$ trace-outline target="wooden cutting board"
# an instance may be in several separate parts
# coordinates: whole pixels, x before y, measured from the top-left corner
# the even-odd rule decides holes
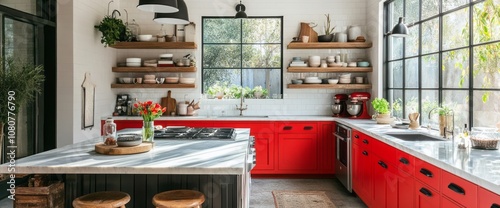
[[[150,151],[152,148],[152,143],[141,143],[140,145],[131,147],[121,147],[114,145],[104,145],[103,143],[99,143],[95,145],[95,150],[97,153],[109,155],[121,155],[134,154],[146,152]]]
[[[176,113],[176,99],[172,98],[171,95],[171,91],[169,90],[167,94],[167,97],[162,97],[161,101],[161,105],[162,107],[166,107],[166,111],[163,114],[163,115],[170,116],[172,112]]]

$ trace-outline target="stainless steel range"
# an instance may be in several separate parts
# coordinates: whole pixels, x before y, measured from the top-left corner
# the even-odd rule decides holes
[[[336,128],[334,134],[336,138],[336,143],[337,151],[335,167],[335,174],[341,183],[346,187],[349,192],[352,192],[352,172],[351,149],[351,128],[341,124],[336,123]]]
[[[236,135],[233,128],[199,128],[181,127],[177,128],[173,127],[169,127],[158,130],[155,130],[154,137],[156,139],[173,139],[196,140],[230,140],[234,141]]]

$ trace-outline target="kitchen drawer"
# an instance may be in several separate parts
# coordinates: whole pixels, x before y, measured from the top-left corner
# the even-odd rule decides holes
[[[278,133],[312,133],[316,134],[318,130],[317,123],[315,122],[305,122],[301,123],[291,122],[286,122],[282,123],[277,123],[277,129]]]
[[[438,168],[426,162],[425,162],[418,158],[415,158],[415,169],[414,176],[421,181],[427,185],[428,185],[437,190],[440,191],[440,184],[441,170]]]
[[[500,208],[500,196],[481,187],[478,187],[478,196],[477,194],[478,200],[478,206],[476,207],[485,208]]]
[[[384,143],[376,139],[371,138],[373,139],[371,139],[371,144],[370,144],[372,152],[378,156],[385,162],[395,166],[394,160],[395,154],[396,149],[391,146]]]
[[[441,201],[440,199],[441,205],[440,207],[445,208],[465,208],[465,207],[458,204],[452,200],[447,198],[446,196],[442,196]]]
[[[474,184],[446,171],[442,171],[441,187],[441,194],[445,195],[453,200],[466,207],[473,207],[477,206],[477,185]]]
[[[415,167],[415,157],[409,154],[398,149],[396,149],[396,157],[392,158],[394,159],[394,164],[396,164],[397,168],[413,176],[414,171]]]
[[[372,138],[358,131],[353,129],[351,135],[352,133],[351,139],[352,137],[352,142],[360,145],[361,146],[366,147],[370,146],[370,141],[371,143]]]
[[[435,208],[439,207],[440,203],[440,199],[441,197],[439,193],[439,192],[432,188],[417,180],[415,182],[415,197],[416,195],[415,206],[417,208]]]

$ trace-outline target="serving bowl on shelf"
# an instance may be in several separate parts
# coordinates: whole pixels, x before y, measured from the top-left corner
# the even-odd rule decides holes
[[[194,84],[196,79],[194,78],[189,78],[183,77],[179,79],[179,83],[184,84]]]

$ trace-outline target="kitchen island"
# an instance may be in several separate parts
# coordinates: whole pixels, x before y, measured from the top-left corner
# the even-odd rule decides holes
[[[133,199],[129,203],[129,207],[153,207],[151,200],[154,194],[167,190],[180,189],[190,189],[197,190],[205,194],[206,200],[203,207],[247,207],[249,191],[248,187],[249,177],[247,160],[248,148],[249,129],[235,129],[236,135],[234,141],[192,140],[155,140],[154,148],[150,152],[130,155],[102,155],[95,152],[94,145],[102,140],[100,139],[90,140],[41,153],[17,160],[15,166],[15,171],[9,172],[9,162],[0,166],[0,173],[15,174],[58,174],[64,179],[66,196],[66,207],[71,207],[71,202],[75,197],[92,192],[108,190],[119,190],[129,193]]]

